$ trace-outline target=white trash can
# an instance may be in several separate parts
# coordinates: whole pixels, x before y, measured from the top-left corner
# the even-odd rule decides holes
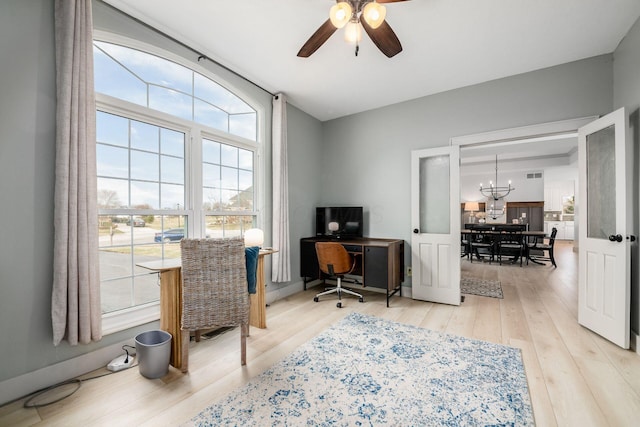
[[[136,356],[138,359],[139,370],[140,374],[147,378],[152,379],[160,378],[166,375],[168,371],[171,351],[171,342],[172,336],[168,332],[161,330],[152,330],[138,334],[135,338],[136,350]]]

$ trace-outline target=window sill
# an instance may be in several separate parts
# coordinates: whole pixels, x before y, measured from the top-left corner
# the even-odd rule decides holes
[[[129,309],[103,315],[102,320],[102,331],[103,335],[108,335],[147,323],[159,320],[160,316],[160,309],[159,302],[149,303],[149,304]]]

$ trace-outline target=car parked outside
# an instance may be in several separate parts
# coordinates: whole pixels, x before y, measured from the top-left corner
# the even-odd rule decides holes
[[[144,227],[146,226],[146,222],[143,219],[139,218],[134,218],[130,223],[131,226],[136,227]]]
[[[184,238],[184,228],[176,228],[172,229],[166,230],[162,232],[155,233],[154,242],[166,242],[179,241]]]

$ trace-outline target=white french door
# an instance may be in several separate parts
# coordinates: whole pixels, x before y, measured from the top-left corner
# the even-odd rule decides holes
[[[632,234],[631,199],[632,152],[631,140],[627,137],[628,127],[628,116],[622,108],[579,128],[579,263],[578,322],[624,349],[629,348],[630,330],[630,299],[631,243],[635,238]]]
[[[411,245],[413,273],[412,286],[412,297],[416,299],[455,305],[460,305],[460,245],[459,146],[449,146],[437,148],[412,151],[411,170],[411,199],[412,203],[411,214],[412,234]]]

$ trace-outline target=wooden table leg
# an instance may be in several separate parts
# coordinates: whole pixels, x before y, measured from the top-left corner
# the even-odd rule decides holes
[[[161,307],[160,314],[160,328],[172,335],[170,364],[176,368],[183,370],[183,362],[185,349],[181,328],[182,295],[181,290],[181,268],[167,270],[160,272],[160,303]]]
[[[250,325],[259,328],[263,329],[267,327],[266,322],[266,306],[264,268],[264,254],[260,254],[258,258],[256,277],[256,294],[250,294]]]

